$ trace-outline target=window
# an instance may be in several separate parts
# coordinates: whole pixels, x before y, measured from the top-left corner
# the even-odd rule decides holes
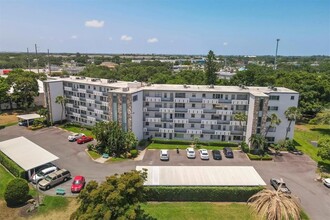
[[[266,137],[267,142],[274,142],[275,141],[275,137]]]
[[[199,127],[204,128],[204,124],[200,124],[202,125]]]
[[[195,126],[195,124],[191,124],[191,128],[194,128]]]
[[[175,93],[175,98],[185,98],[185,93]]]
[[[185,118],[185,114],[183,113],[175,113],[175,118]]]
[[[146,101],[145,106],[149,106],[149,102],[147,102]]]
[[[235,94],[232,94],[231,97],[231,99],[235,99]]]
[[[258,117],[257,124],[257,126],[261,126],[262,118],[263,117]]]
[[[259,128],[257,128],[256,133],[259,134],[261,133],[261,129]]]
[[[145,122],[145,125],[148,126],[149,126],[149,122]]]
[[[199,136],[202,138],[205,136],[202,134]]]
[[[175,128],[184,128],[184,124],[175,124]]]
[[[155,106],[157,108],[161,108],[162,106],[162,104],[160,103],[156,103]]]
[[[228,95],[225,95],[225,100],[228,100]]]
[[[164,108],[167,108],[167,103],[164,103]]]
[[[192,97],[196,97],[196,93],[192,93]]]
[[[138,95],[134,95],[133,98],[133,102],[137,101],[138,99]]]
[[[202,108],[205,108],[206,105],[204,104],[202,104]]]
[[[291,96],[291,100],[294,100],[295,97],[293,96]]]
[[[271,111],[278,111],[278,106],[268,106],[268,110]]]
[[[195,118],[195,114],[191,114],[191,118]]]
[[[155,112],[155,117],[160,118],[162,115],[163,114],[159,112]]]
[[[155,124],[155,127],[160,128],[162,127],[162,124]]]
[[[175,108],[185,108],[185,103],[175,103]]]
[[[161,137],[161,133],[155,133],[155,137]]]
[[[278,96],[269,96],[269,100],[277,100],[278,101],[280,97]]]
[[[220,99],[220,94],[213,94],[213,99]]]
[[[268,132],[276,132],[276,127],[269,127]]]
[[[202,113],[201,118],[205,118],[205,115],[203,114]]]
[[[206,96],[205,92],[204,94],[203,92],[202,97],[205,98]]]
[[[195,104],[192,104],[192,108],[195,108]]]
[[[167,93],[164,93],[164,98],[167,98]]]
[[[259,109],[259,111],[262,111],[263,109],[264,99],[262,98],[260,98]]]

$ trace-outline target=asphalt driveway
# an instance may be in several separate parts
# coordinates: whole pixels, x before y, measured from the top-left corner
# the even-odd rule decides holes
[[[91,160],[85,152],[87,144],[79,145],[74,142],[68,142],[67,137],[70,133],[66,131],[53,127],[43,129],[35,131],[28,130],[25,127],[13,126],[0,130],[0,141],[2,141],[21,136],[25,137],[59,157],[60,159],[53,163],[61,168],[68,169],[73,175],[84,175],[87,181],[94,180],[99,182],[105,180],[105,177],[117,173],[121,173],[135,169],[136,165],[145,165],[170,166],[177,165],[200,166],[204,165],[211,166],[242,166],[246,165],[254,167],[266,183],[269,184],[270,177],[283,178],[294,195],[298,196],[304,209],[312,219],[320,220],[329,219],[330,213],[330,189],[326,188],[323,184],[314,180],[316,176],[315,172],[316,168],[316,163],[304,154],[303,156],[288,154],[284,154],[273,161],[250,161],[245,154],[238,151],[234,151],[234,159],[228,159],[223,156],[221,161],[215,161],[212,157],[207,161],[202,161],[196,153],[196,159],[187,159],[184,150],[180,150],[180,154],[176,154],[176,150],[170,150],[170,161],[164,162],[159,160],[159,150],[147,150],[142,161],[132,161],[132,160],[121,162],[100,164]],[[71,181],[66,182],[58,186],[64,188],[70,193],[70,189]],[[54,189],[45,192],[54,195]]]

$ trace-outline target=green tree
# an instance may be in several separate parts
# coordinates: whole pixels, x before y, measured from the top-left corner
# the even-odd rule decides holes
[[[47,125],[49,122],[48,113],[49,113],[48,109],[44,108],[42,108],[38,110],[37,113],[45,119]]]
[[[318,156],[319,156],[324,160],[330,160],[330,137],[323,137],[325,138],[321,138],[318,142],[318,148],[319,148],[318,152]]]
[[[65,110],[65,104],[67,100],[66,97],[62,96],[57,96],[55,100],[55,103],[60,104],[62,109],[61,110],[61,123],[60,121],[61,125],[63,121],[63,114]]]
[[[217,80],[217,76],[216,73],[217,69],[216,68],[216,64],[215,62],[216,58],[214,53],[211,49],[208,54],[206,59],[205,66],[206,80],[207,84],[211,85],[215,85]]]
[[[263,154],[264,153],[265,143],[266,145],[266,140],[264,136],[260,134],[252,134],[250,138],[249,139],[250,145],[252,148],[253,149],[260,154]]]
[[[29,189],[28,182],[25,180],[21,178],[15,178],[9,182],[5,190],[4,197],[6,202],[8,206],[14,206],[24,204],[29,198]]]
[[[137,142],[135,135],[131,131],[125,132],[120,125],[116,122],[99,122],[93,127],[92,131],[95,136],[97,140],[97,144],[96,149],[101,153],[109,153],[107,154],[118,156],[127,154]]]
[[[241,112],[239,112],[240,113],[236,113],[234,116],[234,120],[237,121],[239,121],[240,126],[243,132],[244,132],[244,127],[243,122],[246,122],[248,118],[247,115]],[[242,133],[243,137],[243,141],[244,140],[244,136]]]
[[[300,214],[301,209],[297,198],[293,197],[292,195],[280,192],[279,190],[275,191],[267,189],[265,189],[253,195],[248,201],[248,205],[250,203],[257,213],[262,215],[260,218],[270,220],[281,220],[283,219],[288,220],[290,219],[297,220],[301,219]]]
[[[146,172],[132,171],[131,172],[127,172],[121,175],[117,175],[106,177],[106,181],[99,185],[96,181],[91,181],[86,185],[85,189],[81,191],[78,197],[78,200],[80,204],[77,210],[71,215],[71,219],[87,220],[92,219],[124,220],[154,219],[144,213],[144,212],[141,208],[141,203],[145,202],[145,196],[144,181],[147,179]]]
[[[290,128],[293,120],[294,121],[299,120],[301,117],[302,116],[300,111],[297,107],[291,106],[293,107],[289,107],[285,112],[285,115],[287,119],[289,122],[288,126],[286,130],[285,140],[287,139],[288,133],[290,130]]]
[[[271,115],[267,117],[267,121],[271,122],[270,123],[270,124],[267,128],[266,130],[265,137],[267,137],[267,135],[271,127],[272,128],[278,126],[281,122],[280,118],[276,115],[278,114],[272,113]]]
[[[9,97],[8,94],[10,87],[5,79],[5,78],[0,77],[0,103],[7,103],[5,102],[9,101]],[[1,104],[0,106],[0,111],[1,109]]]

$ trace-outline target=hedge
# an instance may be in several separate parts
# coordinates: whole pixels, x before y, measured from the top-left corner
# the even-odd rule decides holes
[[[190,145],[194,142],[193,141],[185,140],[173,140],[163,139],[153,138],[152,141],[154,143],[165,144],[182,145]],[[238,145],[237,143],[223,142],[198,142],[199,145],[206,146],[211,146],[228,147],[238,147]]]
[[[3,153],[0,150],[0,163],[10,171],[14,176],[22,178],[25,178],[25,171]]]
[[[179,187],[167,186],[146,186],[146,197],[147,201],[198,201],[221,202],[246,202],[251,196],[265,188],[259,186],[251,187],[236,187],[214,186],[183,186]]]
[[[247,153],[248,156],[250,160],[272,160],[273,158],[269,155],[267,154],[262,156],[249,153]]]

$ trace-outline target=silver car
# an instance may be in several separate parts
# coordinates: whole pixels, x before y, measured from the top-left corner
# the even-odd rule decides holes
[[[196,156],[195,152],[193,148],[187,148],[186,150],[187,156],[189,159],[193,159],[197,157]]]
[[[168,161],[169,159],[169,154],[168,150],[160,150],[160,160],[164,161]]]

